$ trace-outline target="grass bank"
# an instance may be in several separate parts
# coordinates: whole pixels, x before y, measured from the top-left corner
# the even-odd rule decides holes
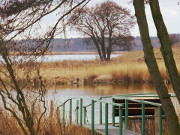
[[[54,109],[55,106],[51,104],[51,105],[49,108],[47,105],[48,111],[49,112],[45,113],[45,114],[41,120],[40,127],[38,134],[39,135],[90,135],[91,133],[90,129],[83,127],[78,126],[80,125],[70,124],[68,122],[63,124],[61,117],[60,112]],[[8,112],[4,109],[0,107],[0,135],[24,135],[24,134],[18,123],[14,117]],[[35,110],[34,121],[34,127],[37,128],[37,121],[41,113],[41,109],[37,109]],[[24,129],[29,133],[27,128]],[[100,135],[97,133],[95,133],[95,135]],[[17,115],[19,114],[16,111]],[[39,106],[41,106],[40,104]]]
[[[89,61],[66,61],[52,62],[42,63],[40,67],[41,72],[46,82],[53,84],[59,85],[62,84],[69,84],[67,85],[76,84],[81,85],[85,84],[94,83],[92,84],[98,83],[102,84],[107,83],[113,83],[115,84],[120,83],[131,82],[135,83],[137,82],[141,83],[148,82],[152,82],[148,69],[144,61],[144,56],[143,51],[134,51],[132,52],[126,52],[122,55],[116,58],[114,58],[109,62],[102,62],[97,60]],[[161,49],[155,49],[155,54],[159,67],[159,69],[162,75],[163,78],[167,83],[169,79],[164,64],[164,63],[160,50]],[[180,48],[176,46],[173,50],[178,69],[180,69]]]
[[[143,83],[152,82],[148,69],[144,61],[144,56],[143,51],[134,51],[130,52],[125,52],[120,56],[116,58],[114,58],[109,62],[102,62],[98,60],[84,61],[66,61],[48,62],[40,63],[38,67],[41,75],[45,83],[49,85],[76,85],[95,84],[114,83],[112,84],[125,83],[130,83],[128,82],[137,83]],[[163,78],[167,83],[169,80],[160,50],[161,49],[155,49],[155,54],[159,67],[159,69],[162,75]],[[180,69],[180,48],[178,47],[174,47],[173,50],[178,69]],[[25,73],[24,69],[25,65],[19,65],[15,68],[20,79],[22,81],[25,74]],[[31,73],[31,78],[33,78],[33,82],[34,84],[38,84],[38,78],[37,78],[32,74]],[[32,71],[34,66],[33,63],[29,63],[31,64],[28,64],[28,68]]]

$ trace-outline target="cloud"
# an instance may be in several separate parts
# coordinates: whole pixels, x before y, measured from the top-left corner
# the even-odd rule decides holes
[[[166,15],[167,17],[167,15],[170,16],[174,17],[178,16],[178,11],[175,9],[169,8],[165,8],[167,9],[162,9],[162,14]]]

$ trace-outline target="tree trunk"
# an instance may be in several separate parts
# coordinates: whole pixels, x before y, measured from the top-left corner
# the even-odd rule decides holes
[[[110,28],[108,28],[109,32],[108,45],[107,50],[106,48],[107,54],[107,59],[110,60],[110,58],[112,50],[112,29]]]
[[[104,61],[104,59],[101,52],[98,41],[96,40],[95,36],[91,36],[91,38],[95,45],[99,55],[101,61]]]
[[[135,10],[135,13],[137,20],[140,32],[142,42],[143,46],[145,61],[147,65],[155,87],[161,102],[163,109],[164,110],[168,125],[168,129],[169,129],[171,135],[179,135],[180,133],[180,128],[177,115],[176,114],[175,110],[171,101],[170,96],[168,93],[168,90],[164,83],[163,79],[161,75],[155,58],[153,49],[150,38],[149,34],[147,21],[145,13],[144,0],[134,0],[133,2]]]
[[[110,58],[112,50],[109,45],[106,50],[107,52],[107,60],[110,61]]]
[[[160,9],[158,0],[150,0],[150,5],[153,18],[157,31],[157,34],[161,44],[161,51],[164,59],[165,65],[168,71],[170,80],[172,84],[173,88],[174,91],[176,95],[179,102],[180,104],[180,79],[178,71],[176,65],[173,55],[171,47],[171,43],[166,27],[164,23]]]

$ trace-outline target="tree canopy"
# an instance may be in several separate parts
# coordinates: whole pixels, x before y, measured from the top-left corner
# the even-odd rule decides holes
[[[124,8],[116,3],[112,1],[107,1],[102,3],[91,7],[79,8],[74,11],[69,21],[71,26],[82,34],[83,36],[90,37],[94,43],[99,54],[101,60],[110,60],[110,56],[112,51],[112,46],[117,46],[122,49],[127,49],[128,51],[133,43],[133,38],[130,32],[131,28],[135,25],[134,17],[127,8]]]

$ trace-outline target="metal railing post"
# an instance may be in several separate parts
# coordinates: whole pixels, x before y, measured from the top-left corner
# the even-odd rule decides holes
[[[102,102],[100,102],[100,124],[102,124]],[[99,99],[102,100],[102,98]]]
[[[146,104],[142,103],[142,135],[145,135],[145,105]]]
[[[83,99],[81,97],[80,102],[80,127],[82,127],[82,123],[83,113],[82,115],[83,107]]]
[[[84,107],[84,124],[86,124],[86,107]]]
[[[105,135],[108,135],[108,103],[106,103],[105,106]]]
[[[125,99],[125,128],[128,129],[129,127],[128,114],[128,101],[129,100]]]
[[[92,100],[91,103],[91,135],[94,135],[94,100]]]
[[[158,106],[159,118],[159,135],[162,135],[162,110],[161,106]]]
[[[72,124],[72,99],[70,99],[70,111],[69,112],[70,124]]]
[[[116,106],[112,105],[112,126],[115,126],[115,107]],[[115,101],[115,99],[113,97],[112,100],[113,104]]]
[[[63,104],[63,125],[65,122],[65,104]]]
[[[119,135],[122,135],[122,107],[120,105],[119,110]]]
[[[76,111],[76,124],[78,124],[79,116],[79,100],[77,100]]]

